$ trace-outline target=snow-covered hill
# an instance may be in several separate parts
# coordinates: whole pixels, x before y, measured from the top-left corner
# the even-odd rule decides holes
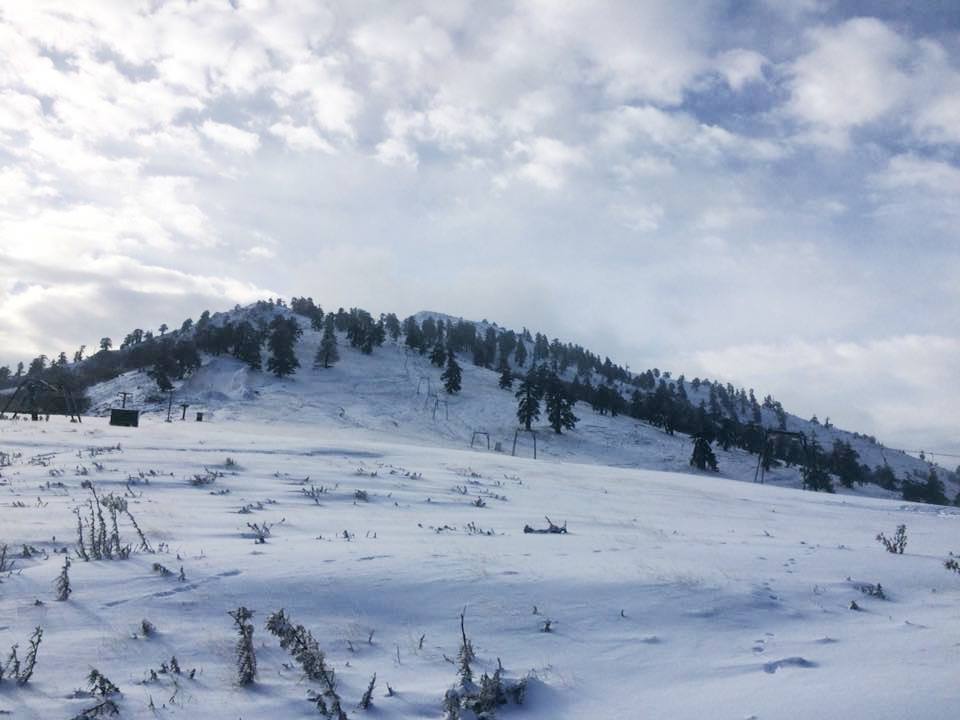
[[[189,416],[200,410],[213,422],[243,419],[268,425],[280,422],[309,424],[319,436],[336,429],[361,427],[387,442],[401,440],[451,448],[486,447],[486,442],[508,454],[512,451],[516,426],[516,401],[512,393],[498,387],[498,373],[461,359],[464,374],[462,392],[451,397],[442,391],[440,372],[427,357],[389,339],[370,356],[359,352],[340,337],[340,362],[328,369],[313,369],[313,359],[321,337],[304,318],[297,318],[304,332],[296,350],[301,368],[290,378],[278,379],[226,356],[205,358],[205,366],[179,385],[174,396],[173,417],[181,417],[180,403],[190,403]],[[687,434],[671,434],[632,417],[599,415],[581,402],[574,409],[580,420],[575,430],[556,436],[543,421],[537,429],[537,451],[541,457],[590,464],[688,472],[692,443]],[[856,434],[787,415],[787,429],[815,437],[828,449],[837,438],[851,444],[862,462],[872,468],[888,464],[898,478],[927,476],[929,463]],[[167,400],[159,397],[153,380],[144,372],[131,372],[90,389],[94,413],[105,414],[116,404],[119,391],[133,392],[132,405],[167,415]],[[754,482],[758,457],[736,447],[726,452],[718,447],[719,477]],[[768,483],[788,487],[801,487],[800,473],[796,466],[775,468],[765,476]],[[851,492],[881,497],[898,497],[898,493],[867,484]],[[253,317],[254,307],[214,316],[214,323]],[[517,455],[533,456],[532,437],[522,433],[517,439]],[[709,398],[706,385],[696,388],[688,384],[686,390],[693,405]],[[951,473],[941,472],[950,499],[960,490]],[[433,312],[417,314],[419,323],[428,317],[443,321],[458,319]],[[761,411],[766,427],[777,426],[774,412],[765,408]],[[478,323],[481,335],[492,324]]]

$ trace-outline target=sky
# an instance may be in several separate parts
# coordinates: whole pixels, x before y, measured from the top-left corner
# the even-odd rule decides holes
[[[96,342],[267,297],[311,296],[326,309],[356,306],[404,315],[428,309],[535,331],[580,343],[636,370],[657,367],[769,392],[793,412],[873,434],[893,446],[960,452],[960,8],[954,0],[913,3],[804,0],[335,2],[250,0],[30,2],[0,0],[0,365]]]

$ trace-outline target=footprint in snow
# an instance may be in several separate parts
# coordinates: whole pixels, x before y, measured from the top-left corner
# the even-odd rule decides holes
[[[155,598],[163,598],[173,596],[180,593],[194,590],[201,586],[225,577],[232,577],[242,574],[242,570],[234,569],[222,572],[214,576],[205,578],[195,582],[177,585],[167,590],[151,593],[145,596],[138,598],[128,598],[110,601],[104,603],[103,607],[114,607],[120,605],[125,604],[134,600],[141,600],[152,597]]]
[[[817,664],[802,657],[797,656],[769,662],[763,665],[764,672],[771,674],[775,673],[780,669],[786,667],[812,668],[817,666]]]

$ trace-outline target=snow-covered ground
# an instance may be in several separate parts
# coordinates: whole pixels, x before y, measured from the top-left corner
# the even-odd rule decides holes
[[[476,675],[503,665],[509,678],[530,677],[525,705],[500,709],[499,716],[541,718],[951,718],[960,710],[955,671],[960,650],[960,577],[942,566],[956,542],[960,510],[905,503],[873,485],[827,496],[800,491],[797,469],[775,468],[764,487],[753,483],[757,456],[716,449],[721,473],[698,473],[689,467],[691,441],[626,417],[599,416],[579,403],[577,430],[558,435],[538,424],[536,461],[530,436],[521,435],[513,458],[516,400],[497,386],[498,374],[463,361],[463,392],[451,397],[440,391],[440,369],[391,341],[368,357],[340,343],[341,362],[326,371],[311,368],[319,336],[305,325],[297,374],[280,380],[227,357],[211,358],[175,390],[172,423],[166,423],[167,405],[146,373],[128,373],[91,389],[94,416],[75,426],[58,417],[47,423],[0,421],[0,450],[12,464],[0,468],[0,541],[15,558],[14,571],[0,574],[0,660],[15,642],[22,660],[34,626],[45,630],[36,673],[26,687],[0,681],[0,710],[18,718],[69,718],[95,703],[74,694],[94,666],[121,687],[123,718],[318,718],[306,692],[316,690],[263,624],[279,608],[311,630],[336,670],[341,695],[351,717],[440,718],[443,694],[455,681],[461,610],[477,655]],[[99,493],[123,496],[155,552],[137,551],[128,560],[72,561],[73,596],[57,602],[53,583],[76,539],[75,507],[85,507],[88,479]],[[259,678],[251,689],[235,686],[234,632],[228,612],[242,604],[254,611]],[[899,476],[926,473],[927,464],[836,429],[816,428],[825,447],[836,437],[850,441],[869,465],[889,462]],[[145,410],[139,430],[109,427],[104,416],[122,391],[133,393],[127,404]],[[889,555],[874,538],[906,523],[909,540],[905,555]],[[524,534],[523,526],[546,527],[546,517],[568,526],[570,534]],[[196,676],[150,675],[173,656]],[[372,674],[378,677],[372,710],[355,708]],[[256,544],[250,524],[273,526],[266,543]],[[138,545],[133,525],[121,517],[122,541]],[[157,626],[155,637],[141,636],[143,618]],[[790,416],[789,427],[809,432],[809,422]],[[880,583],[886,600],[863,592]],[[182,423],[180,402],[191,405]]]
[[[469,424],[458,424],[456,406],[436,431],[413,386],[421,368],[413,366],[404,388],[409,403],[376,419],[377,392],[389,378],[299,406],[268,379],[244,378],[242,367],[197,375],[183,390],[213,415],[210,422],[163,422],[160,414],[147,415],[139,429],[112,428],[103,420],[0,423],[0,451],[20,454],[0,470],[0,539],[18,556],[24,544],[41,552],[21,559],[0,584],[0,652],[17,642],[21,659],[34,626],[44,628],[36,674],[25,687],[0,682],[0,709],[17,718],[69,718],[94,702],[71,696],[94,666],[121,688],[124,718],[318,718],[306,697],[310,684],[263,626],[268,614],[280,608],[311,630],[335,668],[344,705],[352,718],[440,718],[443,693],[454,681],[461,609],[478,658],[475,671],[492,671],[501,660],[508,677],[532,677],[524,706],[501,709],[500,716],[522,718],[845,718],[953,718],[960,710],[957,668],[960,657],[960,577],[943,569],[943,560],[956,545],[960,510],[858,496],[835,496],[722,480],[715,476],[590,465],[589,447],[610,437],[607,447],[628,459],[644,446],[610,434],[608,419],[587,417],[590,438],[551,438],[539,460],[465,448]],[[77,533],[73,509],[90,497],[83,480],[92,480],[99,494],[126,494],[132,513],[157,553],[135,552],[129,560],[74,562],[70,572],[74,593],[65,603],[56,601],[52,584]],[[254,611],[259,680],[249,689],[234,685],[234,633],[227,612],[242,604]],[[909,541],[904,555],[888,554],[873,538],[906,523]],[[569,527],[569,535],[523,534],[524,524],[543,528],[546,516]],[[173,655],[195,678],[150,673]],[[372,673],[378,674],[372,710],[354,709]],[[273,524],[266,544],[256,544],[247,523]],[[209,470],[221,474],[212,483],[195,487],[188,480]],[[496,440],[506,439],[491,415],[481,421]],[[887,599],[869,596],[860,587],[881,583]],[[316,374],[317,389],[348,369]],[[273,407],[231,396],[252,390]],[[466,367],[462,408],[470,399],[472,368]],[[155,637],[141,637],[142,618],[157,626]],[[137,542],[126,520],[119,526],[124,542]],[[685,469],[687,455],[678,448],[671,463]],[[174,571],[166,578],[151,569],[156,562]],[[319,503],[303,493],[313,486]]]

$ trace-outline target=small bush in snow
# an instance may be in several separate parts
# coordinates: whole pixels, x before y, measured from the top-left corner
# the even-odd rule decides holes
[[[561,526],[554,524],[549,517],[545,516],[548,526],[546,529],[534,528],[529,525],[524,525],[523,532],[526,534],[567,534],[567,529],[566,522]]]
[[[876,540],[882,544],[889,553],[898,554],[903,554],[907,543],[906,525],[902,524],[897,527],[893,539],[888,538],[881,532],[876,536]]]
[[[200,487],[212,484],[219,478],[224,477],[223,473],[208,468],[204,468],[205,472],[202,474],[195,474],[190,478],[188,480],[189,484],[195,487]]]
[[[13,645],[5,662],[0,662],[0,681],[9,676],[19,685],[26,685],[32,676],[36,666],[38,650],[42,640],[43,630],[37,626],[29,642],[30,647],[24,660],[20,660],[17,653],[18,645]]]
[[[252,530],[254,534],[255,543],[260,544],[265,544],[267,539],[271,534],[271,529],[274,524],[262,523],[247,523],[248,528]]]
[[[300,665],[308,679],[321,683],[323,690],[319,693],[309,691],[308,698],[325,717],[337,720],[345,720],[347,716],[341,706],[341,699],[337,692],[334,671],[326,665],[325,657],[316,640],[305,626],[293,624],[282,609],[270,615],[266,624],[267,630],[280,640],[281,647],[288,651]]]
[[[376,673],[374,673],[359,704],[359,708],[364,710],[369,709],[372,704],[372,699],[376,681]]]
[[[118,687],[98,670],[94,667],[88,675],[88,691],[76,691],[75,696],[81,696],[98,698],[100,702],[76,715],[72,720],[91,720],[95,718],[100,718],[119,715],[119,710],[113,698],[121,694]]]
[[[256,675],[256,660],[253,642],[253,625],[248,621],[253,617],[253,612],[242,606],[227,613],[233,618],[238,634],[236,647],[237,681],[242,687],[253,683]]]
[[[866,583],[859,586],[859,590],[866,595],[880,599],[886,599],[885,591],[880,583],[874,584]]]
[[[301,488],[301,492],[308,498],[312,499],[316,504],[320,504],[321,496],[327,492],[327,489],[323,486],[317,487],[311,484],[308,488]]]
[[[158,562],[154,562],[152,565],[152,570],[157,573],[163,577],[171,577],[174,573],[170,569]]]
[[[458,683],[445,692],[442,707],[446,720],[458,720],[462,717],[474,717],[480,720],[493,720],[497,709],[511,700],[517,704],[522,703],[526,688],[527,680],[511,681],[504,680],[502,666],[498,659],[498,667],[492,675],[485,673],[480,677],[479,685],[475,683],[471,663],[475,661],[475,654],[471,643],[466,634],[464,624],[464,613],[460,615],[461,623],[461,645],[458,655]],[[466,716],[462,715],[462,710],[472,714]]]
[[[0,547],[0,573],[8,572],[12,571],[14,564],[13,560],[8,558],[9,550],[7,544],[2,544]]]
[[[170,662],[162,662],[159,669],[150,668],[148,671],[149,675],[149,679],[143,682],[155,682],[159,681],[161,675],[180,676],[184,674],[179,662],[175,656],[171,656]],[[192,681],[195,677],[197,668],[192,668],[186,674]]]
[[[72,591],[68,573],[70,565],[69,557],[65,557],[63,567],[55,582],[56,598],[59,601],[67,601]]]
[[[73,508],[77,518],[77,539],[76,550],[77,556],[86,561],[94,560],[127,559],[131,552],[131,546],[121,542],[118,519],[121,514],[128,518],[137,533],[140,540],[139,550],[151,552],[153,551],[130,511],[126,498],[109,494],[102,498],[98,495],[92,482],[85,480],[80,484],[91,492],[92,498],[86,503],[90,518],[86,521],[80,507]],[[108,511],[110,522],[109,527],[103,512],[104,507]]]

